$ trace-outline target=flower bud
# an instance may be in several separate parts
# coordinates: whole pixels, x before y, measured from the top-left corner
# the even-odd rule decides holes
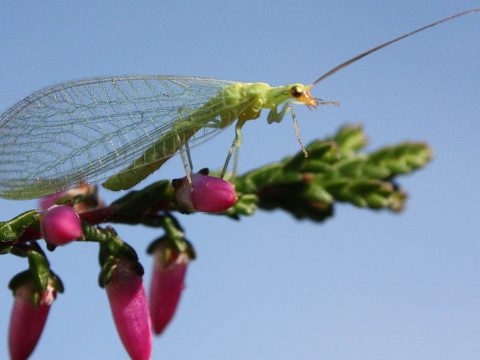
[[[190,255],[186,252],[180,252],[170,247],[158,246],[154,251],[154,265],[150,293],[150,311],[154,332],[157,334],[161,334],[174,316],[178,304],[184,287],[184,282],[188,264],[190,260]]]
[[[189,212],[198,211],[213,213],[222,212],[227,210],[237,202],[237,196],[233,185],[227,181],[220,178],[208,176],[201,173],[191,175],[191,185],[186,177],[180,179],[174,180],[173,184],[175,191],[177,202],[182,209]]]
[[[28,358],[33,351],[41,335],[49,313],[50,307],[56,297],[56,292],[50,284],[42,295],[38,304],[34,305],[34,292],[32,283],[27,283],[19,286],[14,290],[14,304],[12,310],[9,329],[9,346],[10,356],[12,360],[24,360]]]
[[[50,243],[56,245],[63,245],[75,240],[82,236],[82,228],[80,219],[78,215],[70,206],[64,205],[55,206],[46,211],[41,219],[41,226],[43,237]]]
[[[151,324],[147,300],[141,276],[136,272],[132,261],[125,259],[121,259],[115,269],[111,279],[106,285],[106,289],[112,313],[116,327],[122,342],[132,360],[146,360],[150,359],[152,344]]]

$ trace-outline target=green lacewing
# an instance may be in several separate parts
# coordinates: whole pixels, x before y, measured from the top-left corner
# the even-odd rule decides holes
[[[465,15],[480,12],[480,8],[474,8],[439,20],[374,47],[336,66],[308,85],[296,83],[273,87],[265,83],[246,83],[198,77],[166,76],[157,75],[100,77],[66,82],[39,90],[14,105],[0,116],[0,198],[23,199],[35,198],[87,183],[105,180],[103,186],[112,190],[129,189],[159,168],[170,158],[185,147],[206,141],[221,130],[235,123],[235,136],[224,166],[224,173],[233,151],[237,151],[241,140],[241,130],[246,121],[258,119],[263,110],[268,111],[267,123],[280,122],[287,112],[291,111],[294,119],[292,104],[302,104],[312,108],[325,103],[312,96],[310,90],[320,82],[353,63],[383,48],[429,28]]]

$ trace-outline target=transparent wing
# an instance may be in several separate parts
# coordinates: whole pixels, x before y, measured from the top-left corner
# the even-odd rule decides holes
[[[108,177],[130,163],[161,137],[171,131],[174,123],[205,104],[223,88],[233,82],[204,78],[164,76],[124,76],[120,77],[103,77],[62,83],[36,92],[15,105],[0,116],[0,196],[8,198],[32,198],[51,193],[86,182],[94,182]],[[219,129],[206,128],[195,135],[190,141],[195,144]],[[218,113],[218,109],[211,109],[212,122]]]

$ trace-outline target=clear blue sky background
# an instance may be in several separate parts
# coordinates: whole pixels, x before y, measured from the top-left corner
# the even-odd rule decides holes
[[[314,112],[296,108],[305,143],[332,133],[344,123],[363,123],[371,139],[371,149],[409,139],[427,141],[434,149],[435,159],[425,170],[399,180],[410,195],[405,211],[399,215],[365,210],[346,205],[336,207],[336,217],[325,223],[298,222],[285,213],[259,213],[240,222],[204,215],[180,217],[200,257],[189,268],[187,286],[178,314],[165,335],[154,340],[153,359],[399,359],[474,359],[480,354],[480,238],[478,229],[480,209],[480,90],[480,14],[449,23],[377,53],[326,80],[314,90],[316,96],[341,101],[340,109],[323,107]],[[446,16],[480,4],[474,1],[311,1],[146,1],[124,2],[4,1],[0,4],[0,108],[5,109],[36,89],[65,80],[95,75],[150,74],[199,75],[239,81],[264,81],[276,85],[297,81],[308,83],[338,63],[387,39]],[[44,333],[33,359],[127,359],[115,330],[104,291],[97,287],[97,248],[92,244],[72,244],[50,254],[51,264],[66,284],[66,293],[56,300]],[[264,117],[246,125],[239,169],[243,172],[299,150],[290,122],[268,126]],[[7,357],[6,336],[12,298],[6,286],[11,276],[27,267],[24,260],[4,255],[0,263],[0,358]],[[220,167],[233,134],[227,130],[219,137],[193,151],[197,166]],[[138,250],[146,270],[145,282],[149,283],[151,261],[144,249],[159,233],[151,229],[118,227],[121,236]],[[36,206],[36,201],[0,201],[0,220]],[[181,177],[183,172],[179,159],[174,159],[155,178]],[[117,195],[103,191],[104,198],[111,202]]]

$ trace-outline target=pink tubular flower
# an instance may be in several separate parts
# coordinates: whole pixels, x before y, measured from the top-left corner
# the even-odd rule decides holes
[[[63,245],[75,240],[82,236],[82,228],[80,219],[77,213],[70,206],[64,205],[55,206],[46,211],[41,219],[41,226],[43,237],[50,243],[56,245]]]
[[[146,360],[150,359],[152,344],[151,324],[147,300],[141,276],[133,269],[132,262],[126,259],[122,259],[117,265],[111,279],[106,285],[106,289],[112,313],[117,330],[124,346],[130,356],[134,360]]]
[[[227,210],[237,202],[237,196],[233,185],[227,181],[220,178],[205,175],[201,172],[196,174],[192,174],[192,181],[191,185],[186,177],[173,181],[174,188],[175,186],[177,203],[186,211],[192,212],[197,211],[212,213],[222,212]]]
[[[24,360],[28,358],[33,351],[41,335],[49,313],[50,307],[56,297],[56,292],[50,285],[41,298],[38,305],[34,305],[34,296],[31,284],[27,283],[18,287],[14,292],[15,299],[11,315],[9,330],[9,346],[10,356],[12,360]]]
[[[184,287],[184,281],[190,257],[187,252],[179,252],[170,248],[158,246],[154,253],[154,265],[150,293],[150,312],[155,334],[161,334],[174,316],[178,304]]]

